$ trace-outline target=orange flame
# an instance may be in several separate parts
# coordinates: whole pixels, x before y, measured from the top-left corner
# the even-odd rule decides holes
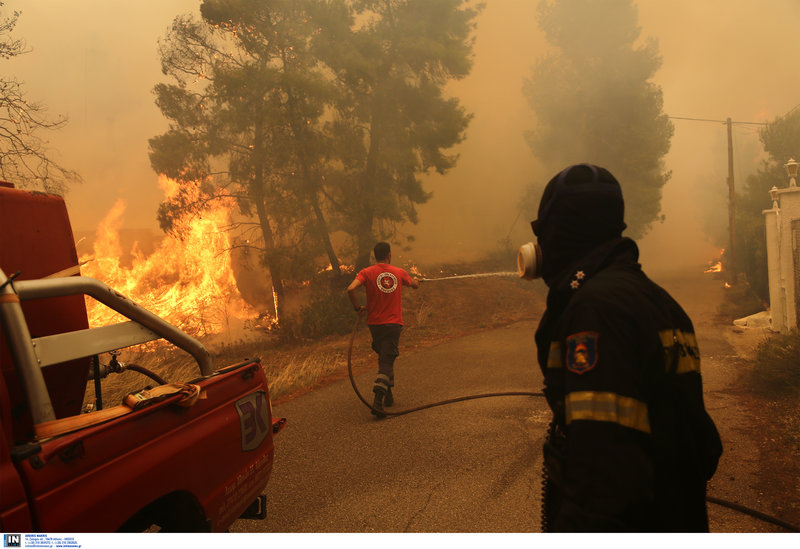
[[[354,266],[343,264],[339,264],[339,270],[345,273],[349,273],[354,271]],[[327,266],[317,271],[317,274],[320,274],[333,271],[333,266],[329,262]],[[305,281],[301,284],[306,285],[310,284],[310,281]]]
[[[723,248],[720,252],[720,259],[716,260],[709,261],[708,268],[704,270],[704,273],[711,273],[722,272],[723,268],[722,262],[722,258],[724,255],[725,249]]]
[[[121,265],[122,250],[118,233],[125,208],[124,202],[119,199],[98,227],[94,247],[94,258],[82,257],[81,262],[89,261],[82,267],[82,274],[98,279],[189,334],[196,336],[229,333],[232,328],[258,316],[256,311],[242,299],[237,287],[232,268],[228,235],[223,228],[228,224],[231,205],[222,201],[203,213],[202,217],[177,221],[182,240],[171,236],[165,237],[150,257],[144,257],[135,244],[131,252],[133,259],[130,269]],[[91,326],[99,326],[124,320],[116,312],[87,297],[87,309]],[[174,195],[178,187],[175,181],[160,175],[159,184],[167,197]]]

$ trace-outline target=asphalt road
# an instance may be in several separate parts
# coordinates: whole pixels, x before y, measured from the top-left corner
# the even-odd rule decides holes
[[[322,533],[393,532],[539,532],[541,449],[549,414],[543,398],[528,396],[497,397],[460,402],[387,419],[376,419],[354,393],[348,378],[274,408],[275,414],[289,419],[286,427],[276,438],[276,455],[272,477],[267,488],[268,518],[263,521],[236,521],[230,532],[318,532]],[[401,354],[395,366],[395,411],[458,397],[492,392],[541,391],[541,375],[535,361],[534,322],[523,322],[504,328],[473,334],[428,349],[404,350],[401,338]],[[359,391],[370,397],[374,371],[356,376]]]

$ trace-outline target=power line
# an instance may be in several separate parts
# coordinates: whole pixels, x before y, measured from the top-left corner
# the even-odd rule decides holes
[[[678,117],[672,116],[668,116],[669,119],[680,120],[698,121],[705,122],[712,122],[725,124],[727,122],[723,120],[702,119],[698,118]]]
[[[727,124],[727,120],[704,119],[700,118],[680,117],[672,116],[668,116],[669,119],[708,122],[724,124]],[[750,125],[754,125],[765,126],[769,124],[765,122],[752,122],[736,121],[732,121],[732,124]]]

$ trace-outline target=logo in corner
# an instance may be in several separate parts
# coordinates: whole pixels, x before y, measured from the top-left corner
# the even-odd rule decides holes
[[[21,547],[21,534],[4,534],[4,547]]]
[[[568,370],[579,375],[591,370],[596,366],[598,358],[598,342],[599,334],[596,332],[581,332],[566,337],[566,365]]]

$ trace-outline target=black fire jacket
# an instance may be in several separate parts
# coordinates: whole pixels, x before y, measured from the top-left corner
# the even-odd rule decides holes
[[[549,441],[545,446],[546,491],[543,506],[543,527],[556,531],[625,532],[692,532],[709,530],[705,499],[706,483],[714,473],[723,448],[718,433],[704,407],[699,352],[691,320],[675,300],[641,271],[636,243],[622,237],[599,246],[571,267],[551,288],[547,300],[547,308],[536,333],[539,363],[545,378],[545,394],[554,416]]]

